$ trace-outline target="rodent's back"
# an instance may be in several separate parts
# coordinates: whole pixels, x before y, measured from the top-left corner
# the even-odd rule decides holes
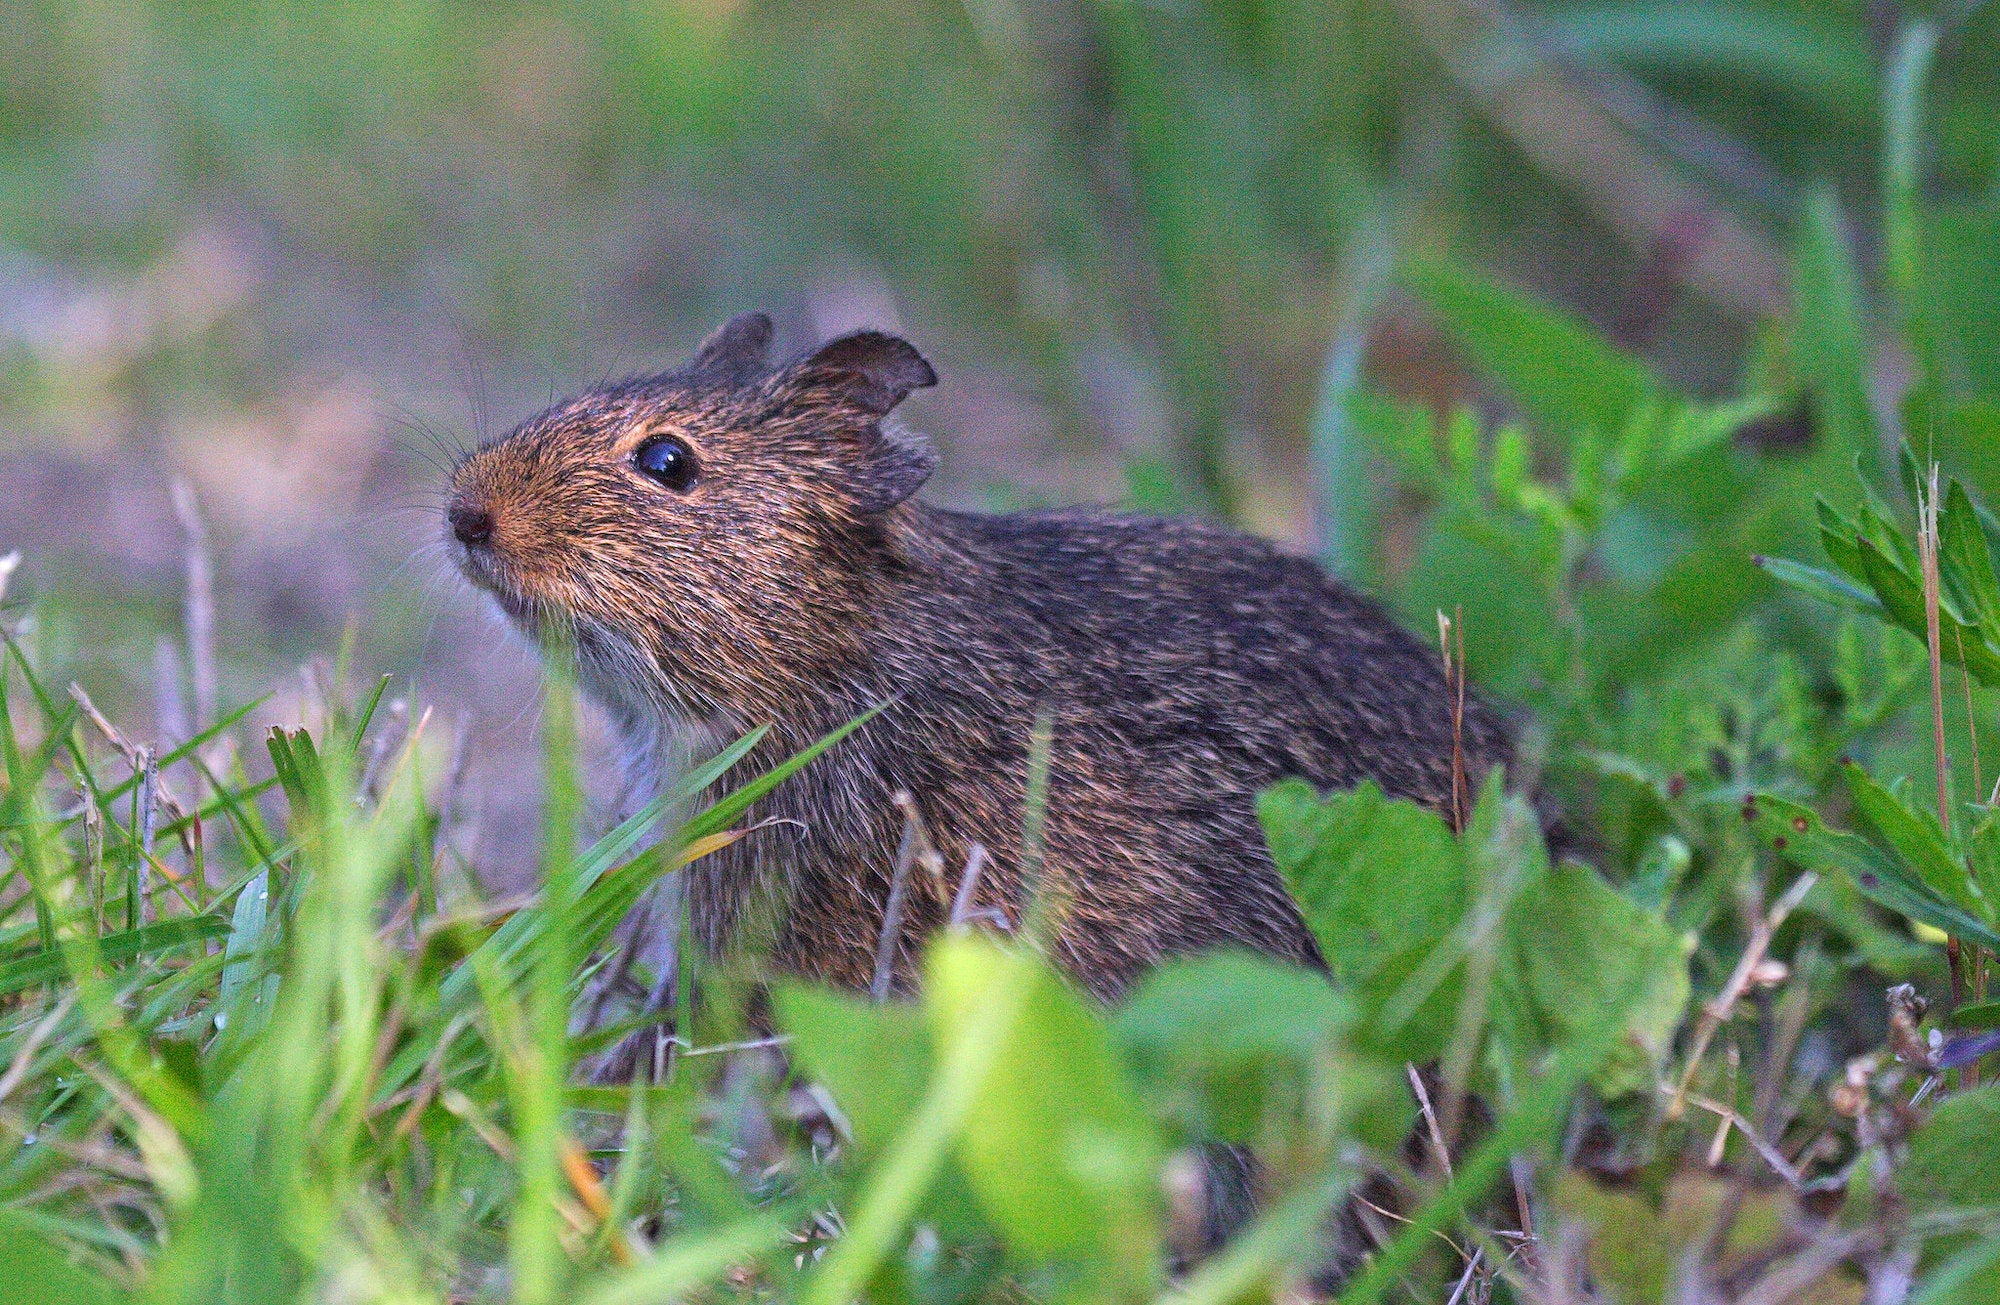
[[[1121,733],[1169,748],[1199,743],[1255,756],[1330,789],[1372,778],[1390,793],[1442,807],[1451,799],[1451,701],[1440,661],[1375,604],[1326,576],[1316,565],[1240,532],[1192,522],[1082,510],[989,516],[920,509],[931,550],[920,550],[906,596],[873,623],[875,645],[897,661],[899,644],[929,642],[937,674],[917,681],[948,692],[957,674],[990,683],[993,670],[970,668],[968,658],[1006,664],[1023,692],[1060,697],[1086,715],[1101,710]],[[1473,779],[1506,754],[1505,733],[1485,707],[1468,701],[1463,742]]]
[[[1391,794],[1448,807],[1452,780],[1452,708],[1439,662],[1385,614],[1311,565],[1240,533],[1192,523],[1082,511],[984,517],[913,506],[899,522],[893,580],[880,586],[843,712],[868,702],[889,704],[859,746],[832,754],[777,795],[772,812],[815,820],[820,833],[783,852],[794,897],[780,948],[795,964],[841,982],[864,983],[865,942],[875,935],[898,823],[886,797],[897,788],[911,792],[951,866],[962,865],[974,840],[994,854],[987,904],[1016,912],[1027,742],[1036,710],[1047,706],[1055,720],[1046,829],[1048,879],[1062,894],[1066,916],[1057,951],[1085,984],[1108,998],[1161,956],[1229,942],[1315,965],[1318,953],[1268,855],[1254,809],[1258,789],[1296,775],[1327,791],[1371,778]],[[1505,734],[1484,707],[1468,701],[1463,744],[1472,781],[1505,756]],[[918,885],[909,948],[944,911],[949,885]],[[879,810],[851,826],[833,812]]]

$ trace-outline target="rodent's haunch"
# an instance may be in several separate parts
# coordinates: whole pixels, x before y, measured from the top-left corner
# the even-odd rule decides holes
[[[768,365],[769,319],[753,313],[722,326],[681,370],[601,388],[553,408],[466,458],[453,480],[445,532],[464,571],[532,636],[553,623],[576,647],[580,683],[614,718],[636,780],[657,786],[688,753],[767,723],[773,730],[744,768],[764,768],[874,706],[881,714],[758,805],[781,823],[694,864],[689,887],[698,943],[718,950],[744,920],[771,920],[773,960],[786,969],[857,988],[869,985],[903,816],[891,796],[907,789],[951,871],[951,883],[913,874],[896,975],[905,984],[922,937],[946,918],[956,875],[974,841],[990,850],[978,901],[1018,918],[1027,751],[1038,706],[1054,714],[1044,876],[1065,900],[1054,952],[1078,981],[1108,999],[1161,956],[1228,942],[1316,965],[1316,948],[1268,855],[1253,807],[1256,790],[1291,775],[1331,790],[1372,778],[1391,794],[1447,807],[1453,778],[1449,695],[1439,659],[1367,601],[1259,540],[1212,526],[1083,510],[996,516],[941,511],[913,497],[935,466],[928,444],[884,419],[908,393],[937,379],[910,343],[870,331],[843,337],[778,368]],[[1472,783],[1507,754],[1503,730],[1478,703],[1467,703],[1463,744]]]

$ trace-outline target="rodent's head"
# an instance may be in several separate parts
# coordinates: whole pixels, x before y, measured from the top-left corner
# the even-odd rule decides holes
[[[936,384],[935,371],[906,340],[868,331],[843,336],[778,368],[768,365],[771,320],[753,312],[721,326],[679,370],[607,386],[556,405],[464,459],[454,475],[445,513],[445,538],[462,571],[535,638],[553,629],[574,642],[586,684],[633,710],[648,706],[707,714],[732,707],[756,709],[841,655],[843,613],[860,611],[868,583],[893,548],[897,510],[929,477],[936,459],[923,439],[886,426],[883,419],[911,390]]]

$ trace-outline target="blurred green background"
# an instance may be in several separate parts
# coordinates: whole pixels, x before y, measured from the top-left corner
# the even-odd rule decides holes
[[[185,481],[211,541],[222,698],[262,694],[358,621],[366,667],[403,673],[472,725],[500,867],[529,808],[533,663],[458,586],[435,547],[432,507],[452,452],[599,378],[673,363],[717,320],[754,306],[771,310],[789,349],[862,324],[900,328],[945,378],[904,410],[944,452],[933,498],[983,508],[1096,500],[1229,517],[1379,589],[1412,562],[1418,515],[1379,454],[1358,444],[1347,400],[1358,388],[1503,416],[1509,401],[1467,365],[1394,274],[1406,253],[1447,254],[1562,305],[1699,397],[1786,388],[1801,221],[1817,201],[1871,282],[1880,278],[1885,87],[1896,33],[1918,16],[1937,20],[1938,55],[1920,105],[1925,236],[1943,366],[1965,392],[1999,398],[2000,21],[1983,5],[1340,3],[1016,0],[824,6],[733,0],[584,5],[5,3],[0,3],[0,548],[25,554],[16,589],[41,596],[38,637],[112,701],[184,734],[189,670],[177,661],[188,548],[169,486]],[[1862,388],[1889,438],[1912,364],[1883,321]],[[1811,406],[1765,437],[1774,449],[1814,439]]]

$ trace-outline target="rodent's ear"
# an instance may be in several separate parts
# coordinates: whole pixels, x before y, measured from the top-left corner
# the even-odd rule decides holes
[[[770,318],[762,312],[749,312],[735,317],[712,332],[700,345],[687,370],[699,379],[741,383],[751,380],[768,368],[773,326]]]
[[[936,385],[938,377],[929,363],[907,340],[880,332],[866,330],[835,338],[791,368],[796,380],[835,392],[877,417],[887,414],[913,390]]]

